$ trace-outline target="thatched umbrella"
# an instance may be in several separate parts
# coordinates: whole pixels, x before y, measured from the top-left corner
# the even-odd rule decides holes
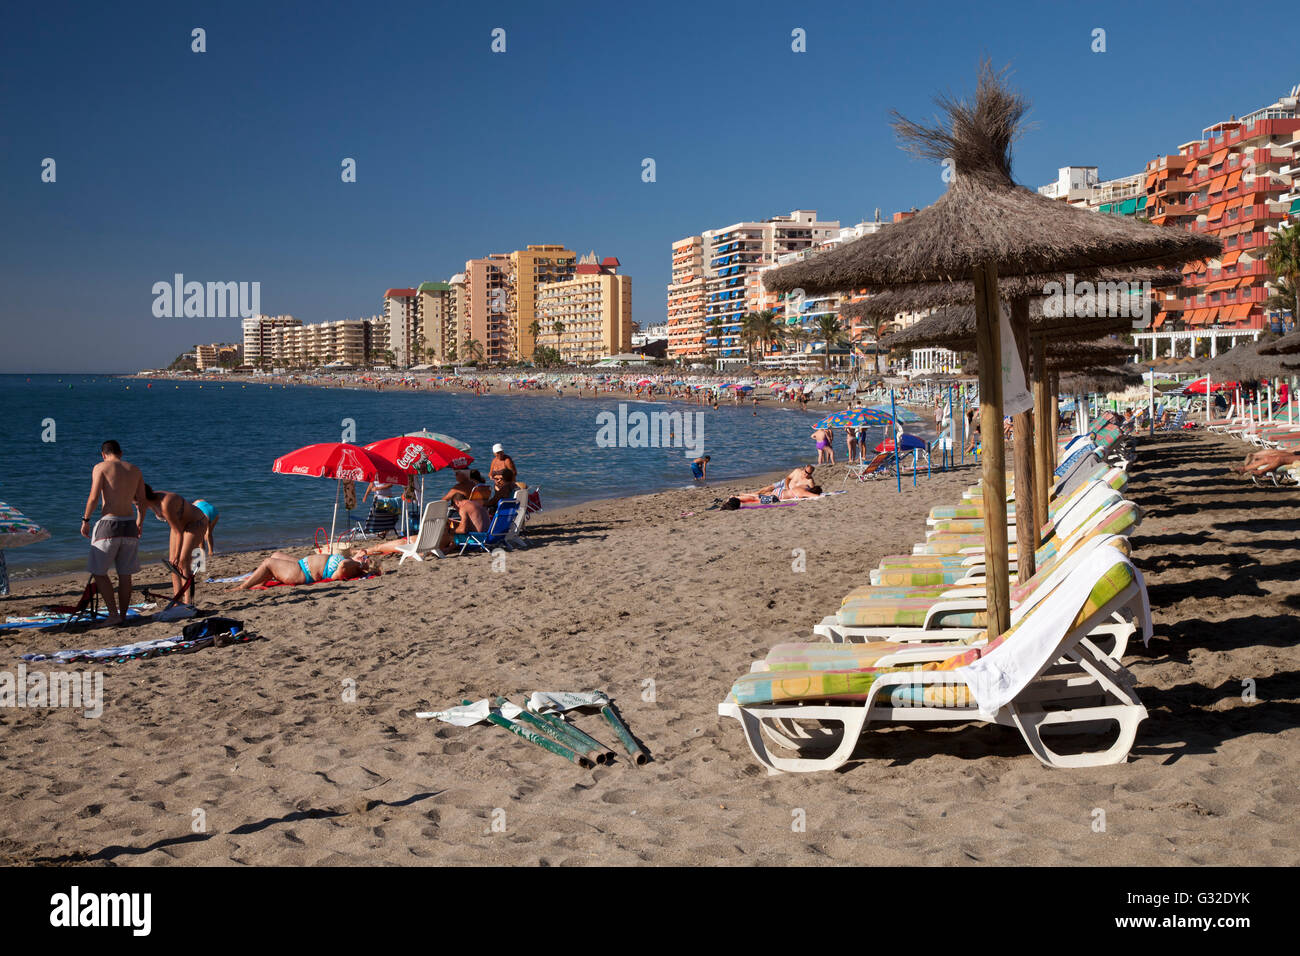
[[[1140,369],[1135,366],[1094,367],[1063,374],[1060,381],[1061,389],[1068,394],[1082,394],[1120,392],[1126,389],[1143,383],[1144,379]]]
[[[873,294],[865,299],[841,306],[839,313],[845,319],[860,319],[873,316],[891,317],[901,312],[913,312],[974,303],[974,287],[971,281],[951,281],[923,283],[894,287]],[[1149,283],[1153,289],[1178,285],[1182,280],[1181,271],[1169,269],[1130,268],[1106,268],[1067,275],[1051,274],[1012,276],[999,279],[999,293],[1007,302],[1021,297],[1039,301],[1048,294],[1053,283],[1064,284],[1071,279],[1094,283],[1123,283],[1129,287]]]
[[[1280,356],[1263,352],[1269,345],[1257,342],[1244,342],[1231,349],[1220,353],[1208,363],[1207,368],[1212,378],[1224,381],[1231,379],[1251,381],[1289,376],[1295,373],[1294,363],[1289,363]]]
[[[1296,331],[1268,343],[1260,348],[1260,355],[1291,355],[1300,352],[1300,331]]]
[[[917,155],[953,164],[955,174],[946,193],[930,206],[902,222],[797,263],[767,272],[764,284],[768,290],[812,293],[878,289],[923,282],[972,281],[977,317],[977,347],[981,362],[981,391],[989,627],[994,634],[1007,630],[1010,616],[1005,502],[1005,451],[1002,439],[1003,398],[1001,377],[998,275],[1035,275],[1124,266],[1170,266],[1218,254],[1219,242],[1187,232],[1077,209],[1016,185],[1011,176],[1011,149],[1029,105],[985,62],[981,66],[973,103],[944,96],[937,101],[948,119],[929,128],[895,114],[895,130]],[[1024,310],[1012,307],[1012,328],[1028,323]],[[1028,349],[1027,337],[1017,345],[1023,363]]]

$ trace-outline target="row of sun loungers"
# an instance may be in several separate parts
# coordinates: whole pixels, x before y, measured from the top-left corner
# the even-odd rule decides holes
[[[1035,574],[1023,584],[1012,581],[1012,626],[989,640],[984,586],[982,493],[970,488],[958,505],[932,509],[924,541],[909,554],[885,556],[865,583],[846,594],[838,611],[814,626],[815,642],[779,644],[734,682],[718,713],[738,720],[754,756],[773,773],[833,770],[849,761],[869,723],[986,722],[1015,728],[1038,760],[1051,767],[1095,766],[1125,761],[1146,712],[1133,690],[1136,681],[1121,662],[1131,637],[1140,632],[1144,643],[1151,635],[1151,616],[1143,576],[1131,562],[1128,535],[1141,521],[1140,509],[1122,496],[1132,447],[1122,429],[1108,423],[1062,448]],[[1071,735],[1071,747],[1052,746],[1045,739],[1057,731]]]

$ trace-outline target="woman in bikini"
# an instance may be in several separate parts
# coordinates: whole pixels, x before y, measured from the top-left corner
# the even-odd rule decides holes
[[[145,504],[159,519],[167,523],[170,531],[169,550],[169,562],[172,567],[173,595],[191,604],[193,600],[193,583],[192,579],[183,596],[180,592],[183,583],[182,572],[190,570],[191,557],[205,539],[208,531],[208,520],[204,511],[175,493],[156,491],[145,484]]]
[[[369,555],[363,554],[355,559],[336,554],[313,553],[302,559],[294,559],[291,555],[275,552],[265,559],[249,577],[231,590],[247,590],[272,580],[288,585],[310,584],[319,581],[334,580],[341,581],[360,577],[368,573],[380,573],[381,570]]]

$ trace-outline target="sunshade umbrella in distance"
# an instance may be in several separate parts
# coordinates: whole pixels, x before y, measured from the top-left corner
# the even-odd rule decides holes
[[[15,548],[37,543],[49,539],[50,533],[7,503],[0,501],[0,598],[9,594],[7,566],[4,559],[3,551],[7,548]]]
[[[985,530],[989,631],[994,636],[1010,627],[1010,606],[1005,494],[1006,466],[1001,424],[1003,417],[999,276],[1031,275],[1126,266],[1170,266],[1219,254],[1222,244],[1205,236],[1075,208],[1017,185],[1012,178],[1012,144],[1021,131],[1029,104],[986,62],[982,63],[973,101],[941,96],[937,101],[947,120],[930,128],[896,115],[895,130],[914,154],[946,165],[953,173],[947,191],[936,202],[901,223],[764,274],[765,290],[786,293],[800,288],[806,295],[861,290],[875,291],[917,283],[968,280],[974,284],[984,445],[982,464],[986,513]],[[1024,302],[1013,310],[1013,327],[1020,324]]]

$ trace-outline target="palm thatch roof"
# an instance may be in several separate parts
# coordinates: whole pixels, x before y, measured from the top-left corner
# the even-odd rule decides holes
[[[1300,331],[1296,331],[1268,343],[1260,349],[1260,355],[1289,355],[1300,352]]]
[[[874,294],[866,299],[841,306],[839,313],[843,320],[860,320],[869,317],[891,317],[898,313],[943,308],[974,302],[974,285],[970,280],[950,282],[919,283],[887,289]],[[1072,274],[1076,282],[1122,282],[1134,286],[1148,281],[1154,289],[1178,285],[1182,280],[1181,272],[1172,269],[1108,268]],[[999,295],[1004,301],[1019,298],[1040,298],[1047,295],[1050,283],[1065,283],[1068,276],[1061,274],[1007,277],[999,280]]]
[[[1123,367],[1133,356],[1135,349],[1118,346],[1114,342],[1081,344],[1077,343],[1050,344],[1045,353],[1047,372],[1075,372],[1103,367]],[[979,369],[978,360],[972,356],[963,363],[964,369],[968,372]],[[1132,366],[1140,377],[1141,366]]]
[[[1220,241],[1184,231],[1078,209],[1015,184],[1012,178],[1012,143],[1022,132],[1028,101],[1008,87],[1005,73],[996,73],[987,61],[981,63],[973,102],[944,95],[935,101],[945,117],[929,127],[894,114],[894,129],[906,148],[921,158],[952,163],[955,174],[946,192],[933,204],[898,224],[765,274],[764,286],[771,291],[802,289],[809,294],[970,279],[975,268],[992,262],[1000,277],[1042,274],[1120,266],[1169,266],[1220,254]]]
[[[915,348],[940,346],[959,351],[973,351],[975,347],[976,327],[976,311],[973,303],[946,309],[925,317],[906,329],[881,338],[880,345],[892,348]],[[1029,307],[1031,341],[1040,338],[1046,340],[1090,338],[1132,330],[1132,318],[1106,316],[1093,318],[1071,317],[1049,317],[1042,315],[1042,300],[1030,300]]]
[[[1121,392],[1133,386],[1142,384],[1144,380],[1139,367],[1131,366],[1101,367],[1066,374],[1061,376],[1059,387],[1060,394],[1083,394]]]
[[[1210,360],[1206,367],[1212,378],[1250,381],[1278,377],[1288,377],[1296,373],[1296,363],[1285,362],[1280,356],[1262,354],[1262,350],[1270,343],[1251,342],[1242,343]]]

